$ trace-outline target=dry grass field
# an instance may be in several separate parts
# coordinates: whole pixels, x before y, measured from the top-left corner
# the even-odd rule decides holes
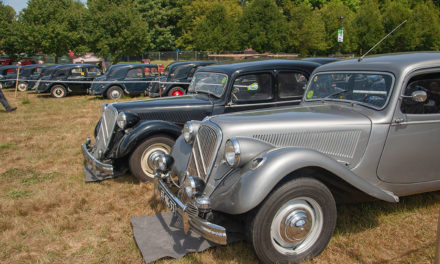
[[[144,263],[134,240],[130,221],[130,217],[154,214],[163,209],[158,202],[152,199],[153,184],[139,184],[132,175],[128,175],[98,183],[85,183],[82,168],[82,157],[79,146],[87,136],[93,135],[93,129],[100,115],[100,105],[110,101],[88,96],[71,96],[60,100],[28,92],[15,98],[12,89],[4,91],[11,104],[18,107],[17,112],[7,113],[0,107],[0,263]],[[379,202],[340,206],[336,231],[326,250],[310,263],[433,263],[434,257],[436,232],[440,203],[440,192],[406,197],[398,204]],[[164,259],[159,263],[254,263],[258,262],[249,244],[242,242],[208,250],[202,253],[191,254],[180,260]]]

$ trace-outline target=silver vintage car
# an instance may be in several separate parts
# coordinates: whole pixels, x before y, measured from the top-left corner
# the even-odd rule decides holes
[[[228,219],[244,223],[247,236],[260,260],[266,263],[294,263],[317,256],[324,250],[332,235],[336,224],[338,203],[379,199],[389,202],[398,202],[400,196],[440,190],[440,164],[437,157],[440,147],[440,53],[412,53],[370,57],[333,63],[317,68],[310,79],[301,106],[252,111],[208,117],[201,121],[188,122],[184,127],[183,134],[177,141],[170,156],[162,155],[155,160],[157,188],[163,201],[182,219],[185,231],[190,229],[219,244],[226,244],[229,230]]]

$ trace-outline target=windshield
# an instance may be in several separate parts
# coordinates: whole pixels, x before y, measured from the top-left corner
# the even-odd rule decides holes
[[[227,75],[218,73],[206,72],[197,72],[194,76],[188,89],[189,92],[196,93],[200,92],[205,93],[211,94],[217,97],[221,97],[224,91],[227,84],[228,79]]]
[[[310,82],[305,95],[305,101],[320,100],[333,100],[354,102],[365,105],[371,106],[377,109],[383,108],[387,102],[391,93],[393,78],[391,74],[385,73],[370,73],[348,72],[336,72],[332,73],[321,73],[314,76]]]

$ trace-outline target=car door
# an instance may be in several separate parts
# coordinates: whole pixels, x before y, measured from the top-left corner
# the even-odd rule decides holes
[[[144,92],[146,88],[145,76],[144,71],[144,67],[142,66],[138,66],[132,68],[128,70],[126,75],[125,80],[126,81],[125,86],[129,93],[130,94],[139,94]]]
[[[270,107],[275,106],[274,85],[274,77],[272,72],[255,72],[253,73],[249,73],[243,74],[235,78],[233,82],[229,102],[225,107],[225,113]]]
[[[97,77],[102,75],[102,72],[98,67],[94,66],[89,66],[85,68],[86,74],[86,79],[85,77],[86,83],[85,81],[84,86],[83,88],[85,93],[89,87],[90,88],[92,81]]]
[[[85,85],[87,85],[83,82],[87,81],[85,69],[85,67],[77,66],[69,69],[67,78],[67,84],[72,93],[84,93],[86,90]]]
[[[299,104],[300,103],[306,87],[308,79],[308,75],[302,72],[298,71],[292,71],[282,70],[278,72],[276,78],[277,86],[276,84],[278,100],[277,105],[279,106],[283,106]]]
[[[440,163],[437,155],[440,150],[440,69],[435,72],[422,72],[412,76],[406,83],[403,88],[404,96],[410,96],[413,91],[425,91],[428,96],[426,101],[421,103],[416,102],[410,98],[405,98],[401,99],[400,107],[397,107],[390,127],[377,172],[380,179],[385,182],[399,184],[419,183],[440,180]]]

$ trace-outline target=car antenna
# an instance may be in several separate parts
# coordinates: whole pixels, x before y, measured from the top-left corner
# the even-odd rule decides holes
[[[385,36],[378,42],[369,50],[363,55],[358,59],[358,62],[361,62],[365,56],[369,53],[384,40],[396,30],[400,27],[405,23],[408,21],[406,20],[403,21],[403,22],[396,27],[390,32]]]

